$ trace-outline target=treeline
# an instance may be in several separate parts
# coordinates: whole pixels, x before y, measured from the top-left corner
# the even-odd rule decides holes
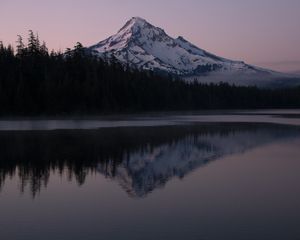
[[[170,77],[158,76],[150,72],[143,72],[126,68],[113,59],[109,63],[87,53],[79,42],[73,49],[67,49],[65,53],[57,52],[49,52],[45,43],[41,43],[38,37],[33,32],[29,30],[28,42],[24,43],[22,37],[18,36],[16,51],[10,45],[5,46],[0,41],[0,115],[52,115],[75,114],[95,114],[119,112],[127,112],[165,110],[190,110],[213,109],[262,108],[293,108],[300,107],[300,87],[292,89],[259,89],[255,87],[244,87],[232,86],[222,83],[216,85],[210,84],[203,84],[196,82],[189,83]]]

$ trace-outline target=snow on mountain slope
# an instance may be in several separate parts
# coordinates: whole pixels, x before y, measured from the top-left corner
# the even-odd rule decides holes
[[[233,83],[239,83],[242,85],[255,85],[260,83],[263,78],[267,83],[274,78],[285,78],[290,76],[272,71],[252,66],[240,61],[234,61],[217,56],[197,47],[181,37],[174,39],[165,33],[165,31],[152,25],[142,18],[134,17],[127,22],[116,34],[99,43],[88,48],[94,55],[109,59],[112,55],[117,58],[120,62],[133,68],[144,70],[149,70],[157,72],[176,75],[187,80],[192,80],[196,78],[200,81],[213,82],[225,81]]]

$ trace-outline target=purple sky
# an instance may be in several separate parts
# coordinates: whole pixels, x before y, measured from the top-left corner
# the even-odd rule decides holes
[[[39,33],[40,38],[46,41],[49,48],[59,49],[63,50],[67,47],[72,47],[78,40],[86,46],[96,43],[117,32],[125,23],[129,19],[134,16],[143,17],[151,23],[162,28],[173,37],[181,35],[191,42],[204,49],[221,56],[242,61],[249,63],[282,71],[300,71],[300,0],[175,0],[47,0],[0,0],[0,39],[6,44],[15,42],[17,33],[26,36],[29,29]]]

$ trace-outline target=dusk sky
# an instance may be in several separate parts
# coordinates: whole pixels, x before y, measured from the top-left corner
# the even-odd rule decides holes
[[[139,0],[27,0],[0,0],[0,39],[6,44],[15,43],[17,34],[27,37],[27,31],[31,29],[39,34],[40,38],[46,41],[49,49],[63,50],[67,47],[72,47],[78,41],[87,46],[94,44],[117,32],[125,23],[129,19],[134,16],[140,16],[154,25],[162,28],[172,37],[182,36],[196,45],[206,50],[226,58],[244,61],[248,63],[270,68],[281,71],[300,71],[300,0],[294,0],[172,0],[153,0],[149,1]]]

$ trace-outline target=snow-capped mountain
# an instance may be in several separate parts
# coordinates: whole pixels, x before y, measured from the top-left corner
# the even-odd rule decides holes
[[[186,40],[181,36],[175,39],[166,34],[164,30],[152,25],[142,18],[134,17],[127,22],[116,34],[88,48],[92,54],[108,59],[113,56],[125,65],[135,69],[147,70],[175,75],[187,80],[192,80],[196,79],[203,82],[216,82],[225,81],[242,85],[266,85],[276,78],[291,78],[291,75],[283,74],[257,67],[249,65],[241,61],[235,61],[220,57],[210,53],[194,45]]]

